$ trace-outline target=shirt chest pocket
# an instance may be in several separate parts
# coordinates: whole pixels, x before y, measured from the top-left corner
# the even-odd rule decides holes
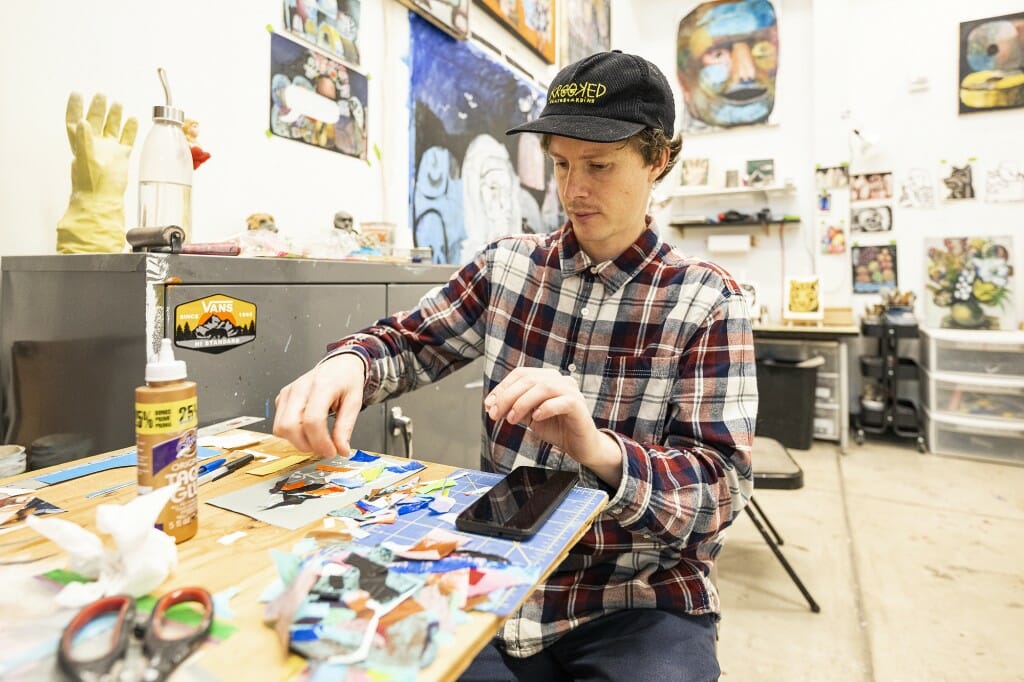
[[[606,424],[598,424],[637,439],[659,442],[663,432],[665,416],[670,408],[673,387],[677,376],[679,357],[635,356],[613,356],[606,359],[604,368],[596,418]]]

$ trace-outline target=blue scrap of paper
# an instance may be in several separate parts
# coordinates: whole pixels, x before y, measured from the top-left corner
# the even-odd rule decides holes
[[[350,459],[350,461],[355,462],[372,462],[381,458],[378,456],[371,455],[359,449],[358,448],[356,452]]]
[[[35,479],[48,485],[64,482],[102,471],[118,468],[137,466],[138,460],[137,450],[133,450],[120,455],[116,455],[91,463],[73,466],[55,471],[51,473],[36,477]],[[201,460],[221,454],[219,450],[201,446],[198,450],[198,459]]]

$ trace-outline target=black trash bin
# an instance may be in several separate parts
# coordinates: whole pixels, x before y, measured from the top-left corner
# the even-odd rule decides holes
[[[820,355],[805,360],[795,361],[772,358],[757,359],[757,372],[759,403],[755,435],[774,438],[788,448],[807,449],[812,446],[817,376],[818,368],[826,362]]]

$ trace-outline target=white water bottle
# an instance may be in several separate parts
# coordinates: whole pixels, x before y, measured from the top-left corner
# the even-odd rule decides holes
[[[184,112],[172,106],[171,95],[164,70],[159,67],[158,74],[165,92],[166,105],[153,106],[153,126],[147,135],[141,151],[139,178],[139,206],[138,221],[139,227],[166,227],[172,225],[180,226],[185,232],[185,241],[191,241],[191,190],[193,170],[191,151],[183,131]]]

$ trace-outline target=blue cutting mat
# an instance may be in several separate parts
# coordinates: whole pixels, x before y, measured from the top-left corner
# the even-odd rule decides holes
[[[358,541],[361,545],[375,545],[385,541],[405,546],[413,545],[434,528],[453,531],[471,539],[462,548],[502,556],[516,566],[539,569],[552,562],[565,548],[585,519],[606,503],[607,495],[600,490],[575,487],[567,496],[535,535],[524,542],[463,532],[456,529],[439,515],[426,509],[402,515],[392,525],[380,524],[363,527],[371,535]],[[455,480],[456,485],[448,490],[456,502],[451,512],[457,514],[478,498],[483,492],[502,480],[502,475],[473,470],[460,470],[468,473]],[[532,586],[522,585],[509,588],[498,603],[487,610],[501,616],[510,614]]]

